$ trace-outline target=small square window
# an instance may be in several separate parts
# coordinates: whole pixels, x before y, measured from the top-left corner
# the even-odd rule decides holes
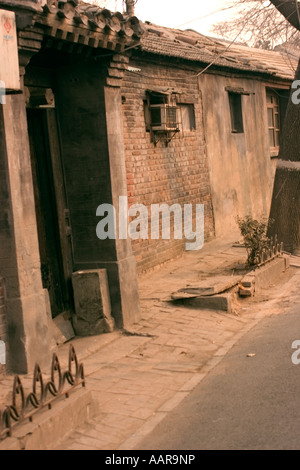
[[[243,123],[242,104],[242,95],[238,93],[228,92],[230,110],[231,120],[231,125],[232,133],[243,133],[244,131]]]

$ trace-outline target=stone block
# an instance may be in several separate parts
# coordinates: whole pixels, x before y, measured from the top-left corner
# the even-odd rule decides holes
[[[78,271],[73,274],[72,279],[74,293],[75,313],[73,324],[75,332],[78,336],[88,336],[111,332],[114,328],[114,321],[111,315],[111,310],[110,297],[107,277],[107,273],[105,269],[96,270]]]
[[[53,323],[54,335],[56,342],[57,345],[63,344],[73,338],[75,335],[70,316],[71,315],[67,312],[61,314],[54,318]]]
[[[248,287],[246,287],[241,284],[240,286],[239,284],[239,290],[238,292],[241,297],[250,297],[254,295],[254,286]]]
[[[224,311],[228,313],[232,313],[232,309],[231,294],[223,294],[225,295],[206,297],[197,297],[188,299],[183,301],[184,304],[192,307],[198,309],[208,309]]]
[[[255,286],[255,275],[248,274],[242,279],[241,283],[243,287],[247,288],[251,288]]]
[[[255,291],[255,276],[250,274],[249,274],[239,283],[238,290],[239,296],[244,297],[250,297],[254,295]]]

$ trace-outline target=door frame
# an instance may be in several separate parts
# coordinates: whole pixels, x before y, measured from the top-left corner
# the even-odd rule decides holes
[[[53,317],[63,314],[74,312],[74,307],[72,285],[73,259],[72,238],[71,234],[70,217],[68,208],[62,157],[59,131],[58,118],[55,107],[36,106],[38,107],[28,107],[27,110],[28,127],[30,128],[30,113],[35,111],[40,113],[44,130],[44,136],[48,161],[47,163],[50,167],[49,172],[51,188],[53,195],[54,212],[57,217],[57,226],[56,228],[58,241],[57,246],[59,253],[58,265],[60,270],[59,277],[63,303],[65,307],[61,312],[54,314],[53,303],[54,299],[50,297],[52,312]],[[37,180],[36,169],[37,161],[35,153],[32,149],[34,144],[33,137],[29,131],[29,136],[31,147],[30,151],[32,160],[34,188],[36,203],[39,204],[40,196],[40,189],[37,184]]]

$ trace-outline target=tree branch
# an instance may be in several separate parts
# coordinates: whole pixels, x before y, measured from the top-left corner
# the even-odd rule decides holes
[[[300,27],[299,18],[296,5],[296,1],[294,0],[270,0],[270,1],[276,8],[286,19],[290,24],[300,31]],[[299,9],[299,5],[297,1],[297,3]]]

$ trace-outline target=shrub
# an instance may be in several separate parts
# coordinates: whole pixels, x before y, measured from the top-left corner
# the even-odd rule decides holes
[[[267,232],[270,222],[260,221],[257,220],[248,215],[244,218],[237,217],[236,220],[244,240],[244,242],[247,252],[248,257],[247,260],[247,264],[250,266],[254,266],[260,264],[260,257],[263,250],[269,248],[270,240],[267,236]]]

